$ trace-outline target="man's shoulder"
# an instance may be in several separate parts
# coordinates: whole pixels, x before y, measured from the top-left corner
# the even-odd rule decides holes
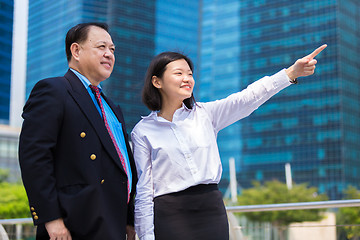
[[[65,76],[61,76],[57,77],[51,77],[40,80],[35,84],[30,94],[29,98],[36,97],[34,96],[38,96],[40,97],[44,95],[44,93],[49,93],[55,98],[60,96],[64,94],[70,87],[69,81],[67,80]]]
[[[57,77],[50,77],[42,79],[37,82],[37,84],[42,84],[59,85],[64,84],[64,80],[66,80],[65,76],[59,76]]]
[[[50,77],[45,78],[38,81],[35,85],[38,84],[43,84],[58,85],[62,85],[67,84],[67,82],[73,79],[77,78],[75,74],[70,70],[68,70],[65,74],[64,76]]]
[[[71,89],[71,86],[70,81],[72,81],[77,78],[76,75],[69,70],[68,71],[64,76],[50,77],[40,80],[34,85],[34,89],[50,89],[56,89],[60,91],[67,89]]]

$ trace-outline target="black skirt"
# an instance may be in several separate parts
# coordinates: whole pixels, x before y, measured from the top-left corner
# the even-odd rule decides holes
[[[225,207],[222,199],[222,195],[216,184],[210,184],[208,185],[202,184],[200,185],[194,186],[180,192],[163,195],[155,198],[154,201],[154,224],[155,240],[161,240],[229,240],[229,227]]]

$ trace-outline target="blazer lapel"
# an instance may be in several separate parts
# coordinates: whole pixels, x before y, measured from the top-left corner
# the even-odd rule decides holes
[[[98,136],[104,147],[111,157],[122,170],[126,175],[126,173],[122,166],[118,155],[114,145],[106,128],[104,122],[94,104],[88,92],[85,88],[82,83],[72,71],[69,69],[65,76],[72,88],[68,88],[68,91],[73,98],[78,104],[80,108],[89,121],[93,126]]]

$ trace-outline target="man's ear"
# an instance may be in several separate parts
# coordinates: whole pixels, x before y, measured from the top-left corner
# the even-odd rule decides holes
[[[81,48],[80,50],[80,45],[77,43],[75,42],[71,44],[70,48],[71,54],[72,52],[72,56],[75,60],[79,60],[79,55]]]
[[[158,77],[154,76],[152,76],[152,83],[155,88],[161,88],[161,82]]]

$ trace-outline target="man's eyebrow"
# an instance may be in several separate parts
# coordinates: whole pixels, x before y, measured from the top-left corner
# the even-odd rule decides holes
[[[109,43],[105,41],[100,41],[95,44],[105,44],[105,45]],[[109,45],[115,47],[115,44],[112,43]]]

